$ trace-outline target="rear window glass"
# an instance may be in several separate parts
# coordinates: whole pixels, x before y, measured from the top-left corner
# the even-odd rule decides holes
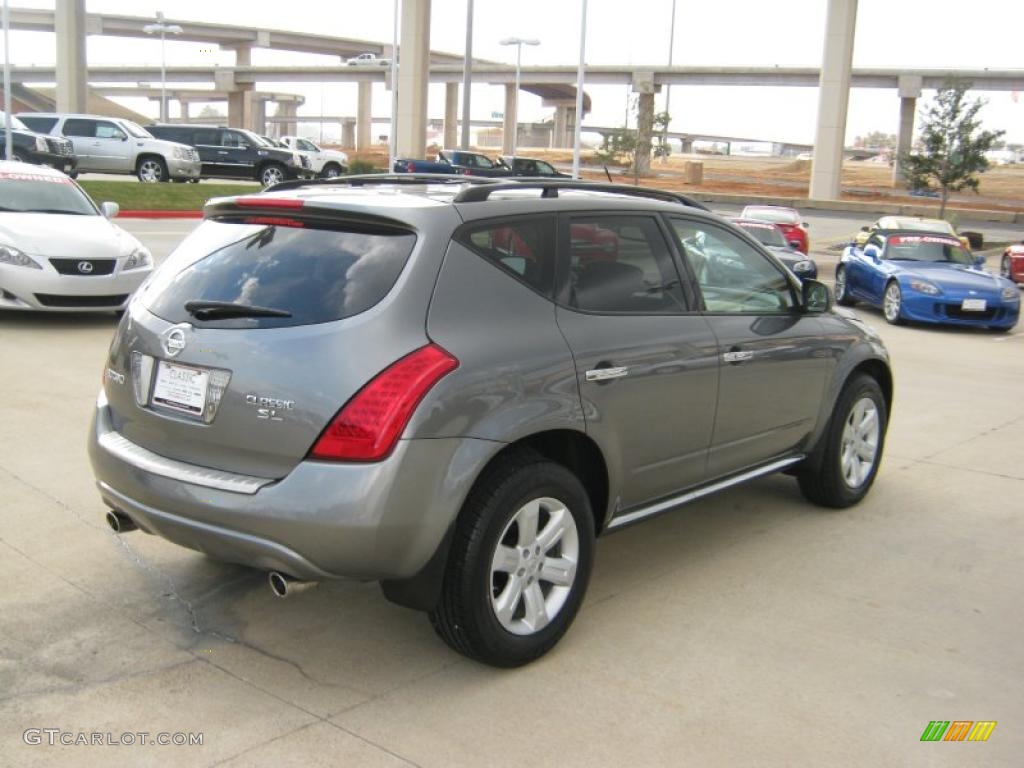
[[[48,134],[57,122],[57,117],[45,117],[25,116],[20,118],[22,122],[26,124],[30,129],[41,133]]]
[[[188,322],[201,327],[238,328],[282,327],[330,322],[360,314],[381,301],[393,287],[415,245],[415,235],[397,230],[348,231],[204,222],[156,273],[142,296],[151,312],[171,322]],[[193,300],[227,302],[287,311],[291,317],[250,317],[199,321],[185,310],[185,303]]]

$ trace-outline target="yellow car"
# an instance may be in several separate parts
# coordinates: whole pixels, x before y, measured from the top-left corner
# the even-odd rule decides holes
[[[964,248],[970,248],[968,239],[958,234],[950,223],[944,220],[899,216],[883,216],[870,226],[865,226],[857,233],[854,241],[857,246],[863,246],[873,232],[880,230],[919,231],[951,235],[959,239]]]

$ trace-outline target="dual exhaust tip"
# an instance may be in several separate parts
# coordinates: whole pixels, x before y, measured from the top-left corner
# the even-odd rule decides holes
[[[283,599],[295,594],[317,587],[320,582],[310,581],[302,581],[276,571],[271,571],[268,575],[269,585],[274,595]],[[110,510],[106,515],[106,521],[111,530],[117,534],[121,534],[136,530],[138,527],[130,517],[117,510]]]

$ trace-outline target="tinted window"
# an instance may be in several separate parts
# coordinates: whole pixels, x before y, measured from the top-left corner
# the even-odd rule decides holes
[[[748,313],[762,314],[788,312],[795,305],[792,286],[785,274],[765,256],[734,233],[708,223],[672,218],[671,222],[702,292],[706,308],[709,312]]]
[[[671,314],[687,310],[678,275],[663,237],[655,219],[637,216],[572,217],[568,224],[569,288],[569,305],[583,311],[642,314]]]
[[[459,241],[484,258],[508,272],[546,296],[553,296],[555,265],[554,232],[554,217],[541,217],[539,218],[506,220],[476,225],[466,230],[457,237]]]
[[[741,222],[737,224],[750,234],[757,240],[764,245],[778,247],[787,247],[787,242],[782,233],[774,224],[749,222]]]
[[[535,164],[536,172],[540,175],[554,175],[557,173],[551,164],[541,161],[536,161]]]
[[[315,145],[310,142],[303,139],[300,139],[296,142],[299,149],[306,151],[315,152],[319,151]]]
[[[408,259],[415,242],[415,235],[397,230],[349,231],[204,222],[158,271],[143,297],[152,312],[172,322],[189,322],[207,327],[241,328],[290,326],[327,322],[357,315],[375,305],[390,291]],[[219,320],[201,323],[186,312],[183,305],[190,300],[224,301],[286,310],[292,317]]]
[[[160,139],[185,143],[191,143],[191,129],[174,126],[150,126],[149,133],[155,137]]]
[[[194,143],[194,145],[199,145],[214,146],[219,145],[219,130],[211,128],[198,128],[193,130],[191,139],[189,143]]]
[[[63,133],[66,136],[79,137],[94,137],[96,129],[96,120],[71,118],[66,120],[63,127]]]
[[[221,131],[220,146],[238,148],[245,148],[249,143],[243,135],[234,131]]]
[[[53,117],[38,117],[30,115],[19,117],[31,130],[41,133],[48,134],[57,122],[57,118]]]

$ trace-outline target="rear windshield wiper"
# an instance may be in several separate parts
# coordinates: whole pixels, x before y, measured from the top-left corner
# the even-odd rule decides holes
[[[220,301],[191,300],[185,303],[184,307],[187,312],[199,320],[251,317],[276,317],[287,318],[293,316],[290,312],[280,309]]]

